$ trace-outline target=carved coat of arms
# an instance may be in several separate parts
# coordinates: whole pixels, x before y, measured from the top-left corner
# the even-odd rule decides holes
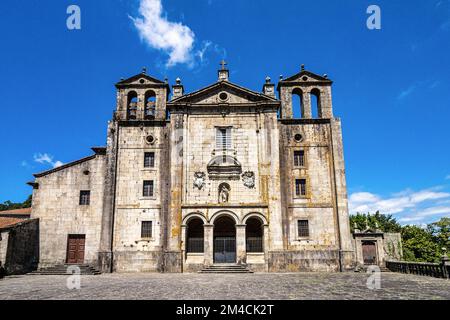
[[[242,173],[242,178],[245,186],[251,189],[253,189],[255,186],[255,173],[250,171],[249,171]]]
[[[202,190],[206,183],[205,184],[205,180],[206,174],[202,172],[196,172],[194,175],[194,187],[198,189],[198,190]]]

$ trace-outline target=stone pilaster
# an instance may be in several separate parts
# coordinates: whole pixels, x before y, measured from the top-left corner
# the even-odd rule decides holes
[[[103,208],[101,224],[101,232],[98,259],[98,267],[101,272],[106,273],[112,272],[113,258],[113,244],[112,239],[113,239],[115,200],[116,178],[117,156],[117,141],[119,134],[119,127],[117,121],[111,121],[108,126],[107,139],[107,154],[104,191],[103,202]]]
[[[337,214],[338,232],[340,247],[340,251],[341,265],[343,270],[351,269],[354,265],[354,251],[352,238],[350,230],[350,224],[348,208],[348,199],[347,195],[345,171],[343,148],[341,124],[339,119],[331,119],[331,123],[330,127],[331,131],[333,162],[333,168],[335,195],[335,209]]]

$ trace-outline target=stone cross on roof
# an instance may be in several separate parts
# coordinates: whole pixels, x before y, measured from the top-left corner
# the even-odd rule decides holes
[[[220,63],[220,64],[222,68],[222,70],[225,70],[225,67],[227,64],[225,60],[222,60]]]

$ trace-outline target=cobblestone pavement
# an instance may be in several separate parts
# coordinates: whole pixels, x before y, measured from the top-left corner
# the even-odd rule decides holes
[[[344,299],[450,299],[450,281],[426,277],[389,273],[382,273],[381,278],[381,290],[369,290],[366,285],[369,275],[361,273],[302,273],[298,274],[254,274],[246,275],[182,274],[108,274],[97,276],[81,276],[81,290],[68,290],[66,284],[67,276],[39,276],[29,275],[6,278],[0,281],[0,299],[136,299],[159,300],[169,299],[176,300],[194,300],[209,299],[232,300],[242,299],[255,300],[284,300],[303,299],[307,300]]]

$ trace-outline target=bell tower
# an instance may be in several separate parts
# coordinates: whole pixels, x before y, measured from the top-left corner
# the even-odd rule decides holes
[[[331,88],[333,82],[328,79],[327,75],[320,76],[306,70],[303,64],[299,73],[286,79],[281,78],[277,88],[281,102],[281,119],[294,119],[294,108],[300,108],[301,114],[301,118],[308,119],[313,119],[313,108],[317,108],[317,118],[324,119],[329,119],[333,118]],[[293,96],[295,95],[299,96],[300,100],[300,105],[293,105]],[[316,105],[312,105],[313,96],[315,97]]]
[[[128,121],[141,121],[162,120],[166,120],[166,105],[170,92],[170,88],[166,80],[162,81],[148,75],[145,67],[142,72],[130,78],[122,80],[116,84],[117,92],[117,106],[115,115],[117,120]]]

